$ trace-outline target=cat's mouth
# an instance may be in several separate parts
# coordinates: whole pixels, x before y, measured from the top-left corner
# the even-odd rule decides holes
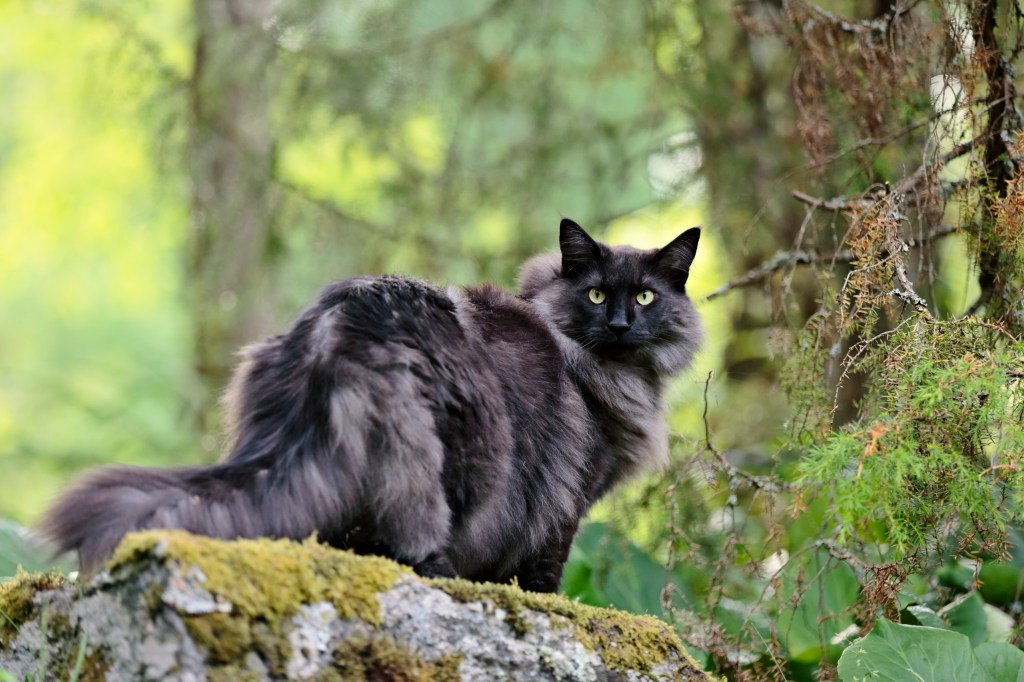
[[[646,345],[640,338],[627,334],[620,337],[612,337],[604,340],[596,346],[595,350],[601,355],[614,359],[626,359],[632,357]]]

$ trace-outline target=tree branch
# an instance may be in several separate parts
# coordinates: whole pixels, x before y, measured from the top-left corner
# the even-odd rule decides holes
[[[848,251],[842,251],[830,254],[817,254],[807,251],[793,251],[791,252],[779,252],[766,262],[750,270],[746,274],[727,283],[708,295],[705,300],[713,300],[735,289],[743,288],[764,281],[776,272],[785,268],[800,265],[820,264],[830,262],[850,262],[854,256]]]
[[[801,251],[779,252],[766,262],[752,269],[745,274],[723,285],[706,297],[706,302],[715,299],[733,290],[750,286],[764,281],[780,270],[801,265],[848,263],[854,260],[854,254],[848,249],[825,254],[819,254],[809,251]],[[902,252],[957,232],[957,227],[945,226],[932,231],[918,240],[912,239],[905,241],[899,240],[898,252]],[[890,243],[890,252],[895,247]],[[803,195],[809,199],[814,199]]]

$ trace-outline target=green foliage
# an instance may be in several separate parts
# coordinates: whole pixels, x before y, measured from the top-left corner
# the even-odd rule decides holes
[[[972,595],[945,613],[945,620],[927,607],[916,607],[914,613],[920,625],[897,624],[883,619],[877,622],[869,635],[855,642],[844,651],[838,666],[839,678],[845,682],[871,679],[904,680],[919,682],[929,680],[955,682],[959,680],[981,680],[991,682],[1018,682],[1024,679],[1024,652],[1002,640],[1009,631],[992,631],[987,624],[991,619],[977,594]]]
[[[862,418],[834,433],[808,451],[799,468],[797,482],[809,495],[820,488],[828,492],[836,513],[840,541],[891,542],[904,557],[952,543],[970,541],[997,543],[1008,524],[1021,520],[1022,458],[1024,454],[1024,426],[1018,414],[1024,390],[1017,378],[1024,346],[1002,338],[974,319],[943,323],[921,320],[898,327],[884,341],[849,369],[877,376],[862,407]],[[951,521],[961,521],[961,537],[943,537]]]
[[[45,571],[54,568],[70,570],[70,562],[55,564],[46,547],[31,539],[27,530],[9,521],[0,520],[0,582],[15,575],[19,569],[30,572]]]
[[[774,624],[779,638],[791,660],[811,664],[824,660],[836,661],[841,653],[845,644],[842,635],[854,625],[853,610],[860,595],[860,585],[854,573],[846,564],[834,561],[823,548],[809,554],[805,560],[793,560],[783,574],[780,587],[780,599],[784,600]]]
[[[641,614],[662,615],[661,594],[666,577],[665,567],[629,540],[614,533],[604,523],[590,523],[583,527],[575,542],[564,572],[560,593],[590,605],[617,608]]]
[[[880,620],[869,635],[848,647],[841,657],[838,667],[840,679],[844,682],[860,682],[872,679],[883,679],[898,682],[1009,682],[1017,680],[1016,671],[1012,677],[1003,676],[1009,671],[1008,658],[1019,653],[1024,662],[1024,653],[1009,645],[990,644],[980,651],[973,649],[969,638],[957,632],[927,627],[902,625]],[[1000,677],[993,676],[991,672],[999,672]]]
[[[164,83],[145,67],[150,62],[114,22],[65,3],[0,3],[0,68],[5,104],[0,123],[0,275],[5,283],[0,293],[0,463],[6,492],[0,495],[0,517],[32,522],[73,471],[102,462],[180,463],[197,460],[185,414],[195,388],[188,369],[188,314],[178,297],[180,249],[186,240],[188,213],[181,191],[185,175],[177,168],[162,166],[149,132],[168,117],[168,98],[154,102]],[[168,2],[155,9],[159,31],[172,35],[178,26],[171,16],[188,3]],[[164,145],[174,142],[174,131],[161,130]]]

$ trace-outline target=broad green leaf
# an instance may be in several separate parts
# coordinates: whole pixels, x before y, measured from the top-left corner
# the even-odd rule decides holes
[[[1019,600],[1024,590],[1024,570],[1014,563],[987,561],[982,566],[979,576],[980,585],[979,590],[983,598],[991,604],[1003,605]]]
[[[27,530],[12,522],[0,520],[0,580],[14,576],[19,567],[29,571],[45,571],[56,566],[66,571],[71,567],[65,563],[61,564],[50,559],[49,550],[38,542],[34,542],[30,539]]]
[[[635,613],[660,615],[661,611],[661,593],[666,576],[665,568],[637,546],[619,535],[606,523],[590,523],[583,528],[575,542],[563,575],[561,590],[563,594],[592,605],[611,606]]]
[[[796,567],[786,567],[781,595],[787,600],[798,599],[794,607],[791,603],[779,613],[778,631],[792,659],[807,663],[820,661],[824,655],[835,659],[841,650],[839,645],[833,643],[833,638],[853,624],[850,609],[859,597],[860,585],[848,566],[831,560],[825,550],[812,555],[801,567],[802,575],[798,575]]]
[[[844,651],[838,663],[839,678],[844,682],[886,681],[891,682],[1003,682],[990,677],[974,654],[968,637],[956,632],[928,627],[902,625],[880,620],[869,635],[856,642]]]
[[[919,625],[943,629],[950,629],[950,627],[935,611],[925,606],[918,605],[908,606],[906,610],[917,620]]]
[[[981,665],[989,675],[994,682],[1024,682],[1024,652],[1012,645],[1005,643],[988,642],[980,645],[974,651]]]
[[[931,587],[925,577],[919,574],[911,574],[907,579],[900,589],[898,597],[898,602],[901,609],[920,603],[925,600],[926,595],[931,591]]]
[[[946,587],[952,587],[964,591],[970,590],[974,580],[974,569],[963,564],[951,562],[948,562],[936,572],[936,577],[940,584]]]
[[[975,592],[947,612],[946,619],[952,629],[965,635],[970,639],[972,646],[976,646],[987,641],[988,617],[984,607],[984,603],[979,594]]]
[[[1014,618],[997,607],[990,604],[984,604],[987,620],[986,642],[1003,643],[1010,641],[1015,624]]]

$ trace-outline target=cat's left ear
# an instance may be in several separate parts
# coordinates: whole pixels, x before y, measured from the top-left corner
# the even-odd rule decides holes
[[[701,230],[698,226],[685,231],[664,247],[655,255],[654,260],[656,267],[669,279],[672,284],[681,289],[686,283],[691,265],[696,253]]]
[[[562,258],[562,277],[570,277],[591,267],[601,260],[601,249],[599,244],[592,238],[575,222],[567,218],[562,218],[560,225],[560,234],[559,239]]]

